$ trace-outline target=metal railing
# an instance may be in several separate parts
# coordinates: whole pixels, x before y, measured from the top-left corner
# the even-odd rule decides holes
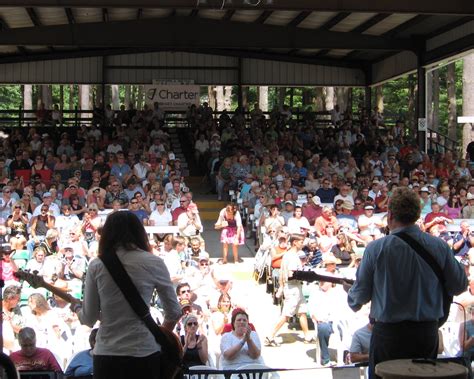
[[[39,122],[36,115],[37,110],[20,108],[14,109],[0,110],[0,127],[21,127],[44,126],[62,126],[77,127],[84,124],[89,125],[95,123],[100,126],[106,126],[107,124],[104,120],[102,112],[98,117],[94,117],[94,110],[82,110],[77,107],[71,110],[62,110],[62,122],[58,123],[53,122],[50,118],[44,122]],[[292,112],[291,121],[297,123],[301,123],[308,116],[312,119],[314,123],[321,126],[331,124],[331,119],[330,112],[307,112],[296,109]],[[172,127],[187,127],[191,126],[190,121],[187,117],[187,111],[167,111],[165,114],[165,125]],[[245,112],[244,116],[246,123],[250,123],[251,117],[251,112]],[[215,111],[213,114],[214,119],[218,119],[225,112]],[[266,118],[270,118],[271,112],[263,112]],[[235,112],[230,111],[226,113],[231,117],[234,116]],[[119,112],[115,111],[115,119]]]
[[[460,147],[458,141],[452,139],[447,136],[439,131],[428,128],[427,131],[427,137],[428,151],[435,153],[442,153],[446,151],[452,151],[450,152],[458,151]]]

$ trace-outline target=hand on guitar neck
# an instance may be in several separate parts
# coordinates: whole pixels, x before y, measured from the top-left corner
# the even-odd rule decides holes
[[[48,283],[44,280],[42,276],[38,275],[37,271],[32,272],[25,271],[20,269],[14,274],[19,280],[23,280],[29,283],[33,288],[37,288],[41,287],[46,289],[67,302],[72,304],[71,310],[73,307],[75,308],[83,303],[78,299],[69,294],[65,291],[56,287],[53,285]]]

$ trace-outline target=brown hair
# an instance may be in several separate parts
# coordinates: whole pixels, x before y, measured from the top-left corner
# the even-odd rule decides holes
[[[419,219],[421,211],[421,205],[419,196],[412,190],[406,187],[397,187],[393,192],[388,205],[388,209],[391,213],[393,218],[401,223],[406,224],[410,224],[414,223]]]

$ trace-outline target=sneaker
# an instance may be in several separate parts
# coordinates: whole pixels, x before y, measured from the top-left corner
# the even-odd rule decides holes
[[[269,337],[266,337],[264,341],[265,346],[273,347],[277,347],[281,345],[274,339],[270,339]]]
[[[332,367],[337,366],[337,363],[333,361],[329,361],[325,363],[322,363],[322,366],[325,367]]]

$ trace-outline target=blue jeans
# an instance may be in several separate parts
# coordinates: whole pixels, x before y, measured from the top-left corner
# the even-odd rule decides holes
[[[330,360],[328,345],[330,336],[333,332],[332,322],[322,322],[317,324],[318,337],[321,351],[321,363],[324,364],[328,363]]]

